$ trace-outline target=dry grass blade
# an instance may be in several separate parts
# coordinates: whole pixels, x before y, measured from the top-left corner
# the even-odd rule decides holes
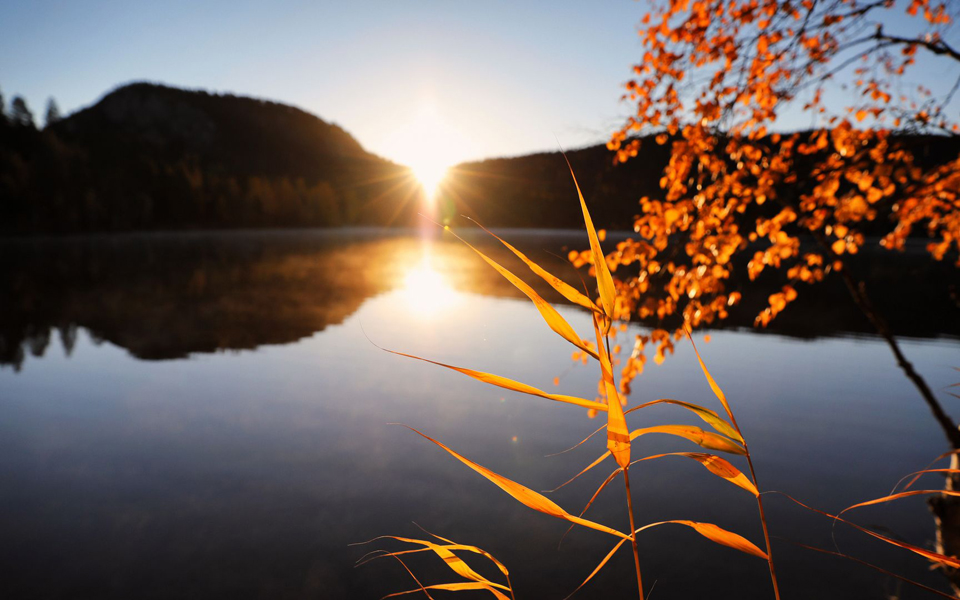
[[[655,433],[660,433],[682,437],[704,448],[740,455],[745,455],[744,448],[732,440],[721,435],[706,431],[698,427],[686,425],[662,425],[639,429],[630,432],[630,439],[633,440],[640,436]]]
[[[630,432],[629,437],[631,441],[643,435],[654,433],[660,433],[682,437],[699,445],[704,448],[726,452],[739,455],[745,455],[745,449],[732,440],[718,434],[705,431],[698,427],[685,425],[662,425],[639,429]],[[604,461],[612,453],[608,450],[594,461],[570,479],[551,491],[555,491],[567,485]]]
[[[599,327],[598,316],[593,314],[593,324],[597,338],[597,345],[599,350],[602,379],[607,399],[607,448],[613,454],[616,461],[621,468],[626,468],[630,461],[630,440],[620,397],[614,381],[612,371],[612,364],[605,348],[603,336]]]
[[[782,492],[768,492],[781,495],[789,499],[803,508],[849,525],[875,538],[919,555],[933,562],[956,568],[960,568],[960,561],[956,558],[937,553],[911,544],[890,538],[842,518],[809,506],[787,494]]]
[[[598,458],[574,476],[553,490],[549,490],[549,492],[554,492],[569,484],[602,462],[612,453],[608,450]]]
[[[903,487],[906,489],[912,486],[922,475],[925,471],[929,470],[932,465],[941,460],[949,456],[960,454],[960,450],[953,450],[951,451],[945,452],[937,457],[926,466],[923,470],[906,476],[902,478],[897,483],[891,493],[893,493],[903,480],[909,477],[913,476],[911,480]]]
[[[481,548],[475,546],[459,544],[453,541],[428,531],[415,522],[414,524],[425,533],[439,540],[448,544],[449,549],[454,550],[463,550],[480,554],[495,564],[509,581],[509,572],[505,565],[503,564],[491,554]]]
[[[499,600],[510,600],[510,598],[495,590],[490,589],[477,582],[460,582],[458,583],[452,583],[428,585],[418,589],[409,590],[401,592],[397,592],[384,596],[381,600],[417,592],[429,590],[460,591],[465,591],[484,590],[492,592]]]
[[[693,529],[701,535],[714,542],[767,560],[767,554],[751,542],[738,534],[731,532],[713,524],[686,520],[670,520],[649,524],[637,529],[636,534],[650,528],[666,524],[677,524],[684,525]]]
[[[895,493],[895,491],[904,480],[908,478],[912,478],[908,484],[904,486],[904,491],[911,487],[922,475],[934,473],[951,474],[960,474],[960,469],[946,468],[939,468],[935,469],[926,469],[914,472],[907,475],[900,479],[893,489],[891,493]]]
[[[548,393],[532,386],[493,374],[455,366],[408,354],[383,348],[379,349],[396,355],[418,360],[453,370],[479,381],[502,388],[555,401],[593,409],[604,412],[608,410],[605,404],[598,402],[568,395]]]
[[[408,591],[403,593],[408,593],[423,592],[428,599],[429,600],[433,600],[433,598],[427,590],[420,581],[406,564],[403,560],[396,556],[394,557],[404,568],[413,579],[419,587],[418,589]],[[384,597],[384,598],[395,595],[397,594],[392,594]]]
[[[791,543],[800,547],[821,553],[844,558],[860,564],[902,581],[942,597],[955,600],[956,596],[950,595],[882,568],[866,561],[841,553],[820,548],[793,541],[787,540]]]
[[[564,158],[567,164],[574,182],[580,202],[583,214],[585,226],[587,231],[592,254],[592,259],[603,311],[609,322],[614,318],[614,314],[616,293],[612,277],[606,262],[605,256],[602,251],[598,236],[569,160],[564,152]]]
[[[712,426],[715,430],[736,440],[742,442],[740,434],[714,411],[692,403],[670,399],[657,399],[637,406],[624,411],[625,416],[635,411],[658,404],[668,404],[682,407],[693,412],[705,422]],[[595,435],[607,427],[605,423],[575,445],[556,453],[547,455],[549,457],[555,456],[569,452],[584,444]]]
[[[382,536],[376,539],[391,539],[410,544],[423,546],[423,549],[394,552],[388,552],[379,556],[372,557],[369,561],[381,557],[387,557],[413,553],[424,550],[432,551],[439,556],[452,571],[465,578],[473,581],[487,584],[505,591],[510,591],[510,587],[488,580],[475,571],[453,552],[455,550],[468,551],[483,555],[495,563],[504,575],[508,576],[506,569],[502,564],[486,552],[474,546],[455,544],[440,545],[429,541],[412,538],[393,536]]]
[[[582,307],[595,312],[600,310],[595,303],[586,296],[556,276],[547,271],[516,248],[492,232],[472,218],[466,217],[476,224],[487,233],[498,240],[526,264],[529,268],[569,301]]]
[[[580,337],[568,322],[530,286],[510,271],[467,242],[447,227],[444,228],[449,231],[463,243],[470,248],[506,279],[529,298],[534,304],[544,320],[552,330],[572,344],[595,358],[599,358],[596,352],[585,345]]]
[[[873,505],[894,501],[903,498],[921,495],[940,494],[950,496],[960,497],[960,491],[942,489],[937,490],[915,490],[905,491],[859,503],[846,508],[839,513],[838,516],[843,514],[848,511],[858,508]]]
[[[601,524],[580,518],[570,514],[549,499],[534,491],[494,472],[464,457],[438,441],[409,426],[403,425],[407,428],[442,448],[460,461],[492,482],[515,499],[530,508],[549,515],[569,521],[576,524],[622,538],[629,538],[626,534]]]
[[[609,561],[627,540],[620,540],[598,565],[577,588],[566,597],[563,600],[567,600],[573,596],[578,591],[584,587]]]
[[[755,496],[759,495],[757,488],[745,475],[725,459],[715,455],[703,453],[678,452],[654,455],[637,460],[630,464],[635,464],[643,461],[656,459],[669,456],[680,456],[689,458],[698,462],[712,473],[749,492]]]
[[[725,395],[708,370],[697,349],[692,337],[689,327],[685,325],[685,331],[697,357],[698,361],[705,376],[712,390],[723,406],[734,428],[739,432],[740,431]],[[741,433],[739,441],[743,441]]]
[[[625,414],[651,406],[659,404],[666,404],[679,406],[693,412],[717,431],[741,443],[743,439],[740,433],[724,420],[714,411],[698,405],[688,402],[670,399],[658,399],[637,406],[627,410]]]

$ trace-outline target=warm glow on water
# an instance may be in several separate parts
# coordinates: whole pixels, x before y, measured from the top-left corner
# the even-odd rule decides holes
[[[441,274],[433,268],[428,257],[424,257],[420,263],[409,271],[404,280],[404,286],[402,292],[406,305],[410,312],[419,317],[428,319],[440,312],[449,310],[459,302],[460,295],[448,285]]]

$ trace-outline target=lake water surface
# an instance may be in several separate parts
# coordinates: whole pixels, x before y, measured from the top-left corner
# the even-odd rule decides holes
[[[577,529],[560,542],[566,523],[529,510],[428,441],[391,422],[414,426],[483,465],[536,490],[554,488],[605,450],[601,436],[569,453],[547,457],[577,443],[601,424],[584,410],[483,385],[452,371],[383,352],[373,344],[510,377],[547,390],[594,398],[597,370],[571,362],[571,347],[548,329],[532,306],[467,248],[453,241],[364,231],[153,235],[3,243],[0,327],[0,596],[7,598],[375,598],[416,587],[398,562],[388,559],[353,567],[367,551],[398,544],[348,545],[382,535],[425,537],[413,522],[438,535],[485,548],[509,567],[518,599],[563,598],[579,584],[617,541],[602,533]],[[944,434],[882,339],[825,325],[846,314],[842,295],[783,330],[720,329],[701,347],[704,359],[729,398],[755,458],[760,483],[832,512],[888,492],[901,476],[922,468],[948,448]],[[768,496],[769,518],[784,599],[934,597],[858,564],[796,547],[792,541],[835,550],[830,522],[777,496]],[[641,561],[654,598],[771,598],[766,562],[712,543],[685,527],[665,526],[641,533]],[[681,457],[637,464],[630,472],[639,523],[678,519],[713,522],[763,545],[753,497]],[[957,317],[942,314],[902,339],[904,351],[950,413],[960,417],[960,407],[946,387],[960,380],[960,340],[928,331]],[[686,400],[720,410],[686,342],[660,366],[651,362],[634,384],[631,405],[659,398]],[[923,497],[850,513],[857,522],[931,549],[937,527]],[[946,591],[946,579],[918,557],[839,526],[834,530],[840,550]],[[636,598],[632,561],[626,546],[578,598]],[[536,259],[576,280],[553,253],[587,246],[582,236],[564,233],[507,232]],[[614,465],[611,460],[550,497],[577,514]],[[628,526],[622,484],[607,489],[587,516],[625,531]],[[631,427],[667,423],[703,424],[684,410],[659,406],[629,416]],[[700,450],[680,438],[647,435],[635,444],[634,455]],[[425,584],[456,580],[435,556],[417,555],[408,562]],[[590,332],[589,314],[558,303],[559,310],[584,336]],[[637,323],[622,339],[650,329]]]

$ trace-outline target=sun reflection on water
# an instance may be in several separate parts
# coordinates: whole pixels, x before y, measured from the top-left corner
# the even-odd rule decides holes
[[[446,281],[443,277],[433,266],[428,256],[424,256],[418,265],[414,266],[405,276],[402,293],[406,306],[411,313],[421,318],[429,318],[441,312],[451,310],[460,300],[460,296]]]

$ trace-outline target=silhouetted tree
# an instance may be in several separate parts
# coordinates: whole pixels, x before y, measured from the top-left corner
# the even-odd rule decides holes
[[[14,125],[35,128],[34,118],[26,102],[22,97],[18,95],[13,98],[11,106],[10,119]]]
[[[1,90],[0,92],[0,125],[3,125],[7,123],[7,119],[6,110],[4,99]]]
[[[55,100],[51,97],[48,101],[45,116],[45,127],[48,127],[61,120],[62,116],[59,108]]]

